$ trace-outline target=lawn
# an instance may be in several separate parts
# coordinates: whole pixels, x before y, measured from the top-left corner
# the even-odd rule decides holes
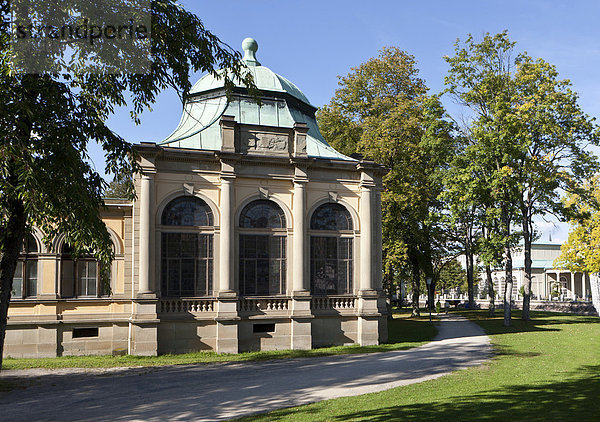
[[[340,421],[353,420],[382,422],[394,420],[417,421],[456,421],[471,420],[484,421],[499,420],[522,421],[542,420],[549,421],[600,421],[600,319],[592,317],[533,312],[531,323],[515,319],[511,328],[503,327],[501,314],[492,319],[487,317],[486,311],[460,312],[479,323],[491,337],[496,353],[493,359],[485,365],[456,372],[438,379],[377,393],[331,400],[294,408],[285,409],[245,419],[268,421],[290,420],[297,421]],[[514,312],[515,318],[520,318],[520,312]]]
[[[389,342],[378,346],[338,346],[308,350],[291,350],[256,352],[252,352],[236,354],[218,354],[210,351],[177,355],[164,355],[152,357],[134,356],[129,355],[121,356],[71,356],[52,358],[26,359],[16,358],[4,358],[2,369],[60,368],[92,368],[115,367],[175,365],[186,364],[200,364],[214,362],[241,361],[250,361],[349,354],[366,353],[394,350],[404,350],[421,345],[431,340],[437,332],[436,328],[425,318],[417,319],[410,319],[406,313],[396,313],[393,321],[389,322]]]

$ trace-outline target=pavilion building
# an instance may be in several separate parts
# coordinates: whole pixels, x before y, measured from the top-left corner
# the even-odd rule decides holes
[[[246,39],[244,60],[262,94],[260,106],[241,83],[227,96],[222,79],[209,74],[199,79],[186,98],[181,122],[163,142],[137,144],[142,172],[135,179],[136,201],[107,200],[103,218],[111,235],[115,253],[109,290],[100,282],[98,263],[92,258],[75,258],[60,235],[49,249],[41,241],[43,234],[36,229],[25,243],[15,278],[5,344],[5,355],[14,357],[125,353],[147,355],[208,350],[231,353],[254,350],[298,349],[347,344],[374,345],[387,339],[386,304],[382,293],[381,220],[381,180],[386,170],[374,162],[348,157],[334,150],[321,136],[315,117],[316,109],[294,84],[259,63],[255,54],[259,45],[253,39]]]

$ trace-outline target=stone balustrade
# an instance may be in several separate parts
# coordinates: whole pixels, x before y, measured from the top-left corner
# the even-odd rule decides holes
[[[215,308],[213,299],[162,299],[160,302],[160,313],[192,313],[213,312]]]
[[[289,309],[288,298],[278,298],[270,297],[266,298],[254,297],[245,297],[240,299],[239,306],[239,312],[263,312],[286,311]]]
[[[326,297],[313,297],[311,305],[311,309],[316,311],[339,310],[355,310],[355,297],[349,296],[328,296]]]
[[[161,299],[159,302],[159,313],[203,313],[214,312],[216,309],[216,299],[188,299],[175,298],[171,299]],[[290,308],[290,298],[284,297],[243,297],[239,299],[239,312],[250,313],[268,313],[287,312]],[[352,296],[327,296],[325,297],[313,297],[311,300],[311,310],[316,311],[342,311],[351,312],[355,310],[356,302],[356,297]]]

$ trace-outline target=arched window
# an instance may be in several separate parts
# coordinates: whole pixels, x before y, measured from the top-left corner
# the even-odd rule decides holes
[[[274,202],[262,199],[253,201],[245,206],[240,214],[239,225],[239,287],[241,295],[274,295],[286,293],[286,220],[283,210]]]
[[[74,297],[98,297],[108,295],[110,290],[106,284],[101,280],[99,263],[92,254],[88,253],[76,256],[72,248],[68,243],[64,243],[61,252],[61,297],[65,298]]]
[[[15,272],[13,279],[13,285],[11,293],[11,299],[17,299],[37,297],[38,265],[38,246],[35,238],[31,235],[27,235],[22,246]]]
[[[212,295],[213,289],[213,216],[210,207],[200,198],[188,196],[173,199],[164,209],[161,220],[163,226],[161,236],[161,293],[163,297],[200,296]]]
[[[347,209],[339,203],[327,203],[318,207],[314,212],[311,218],[310,225],[311,234],[310,238],[311,258],[310,262],[311,280],[311,293],[316,295],[348,294],[353,292],[353,279],[352,275],[353,269],[353,228],[352,219]]]
[[[213,226],[213,218],[211,209],[202,199],[195,197],[180,197],[171,201],[165,208],[162,215],[162,224],[170,226]]]

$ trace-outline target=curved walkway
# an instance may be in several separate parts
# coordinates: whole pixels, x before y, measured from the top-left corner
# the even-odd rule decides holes
[[[338,397],[364,394],[436,378],[455,370],[478,364],[489,358],[491,351],[489,339],[479,326],[461,317],[444,315],[438,323],[438,334],[432,342],[415,349],[368,354],[253,362],[143,368],[115,368],[108,370],[78,370],[47,371],[43,376],[40,371],[5,371],[1,378],[22,377],[26,373],[40,378],[31,387],[0,394],[0,418],[4,421],[36,420],[53,421],[89,420],[100,421],[142,421],[187,420],[204,421],[221,420]]]

